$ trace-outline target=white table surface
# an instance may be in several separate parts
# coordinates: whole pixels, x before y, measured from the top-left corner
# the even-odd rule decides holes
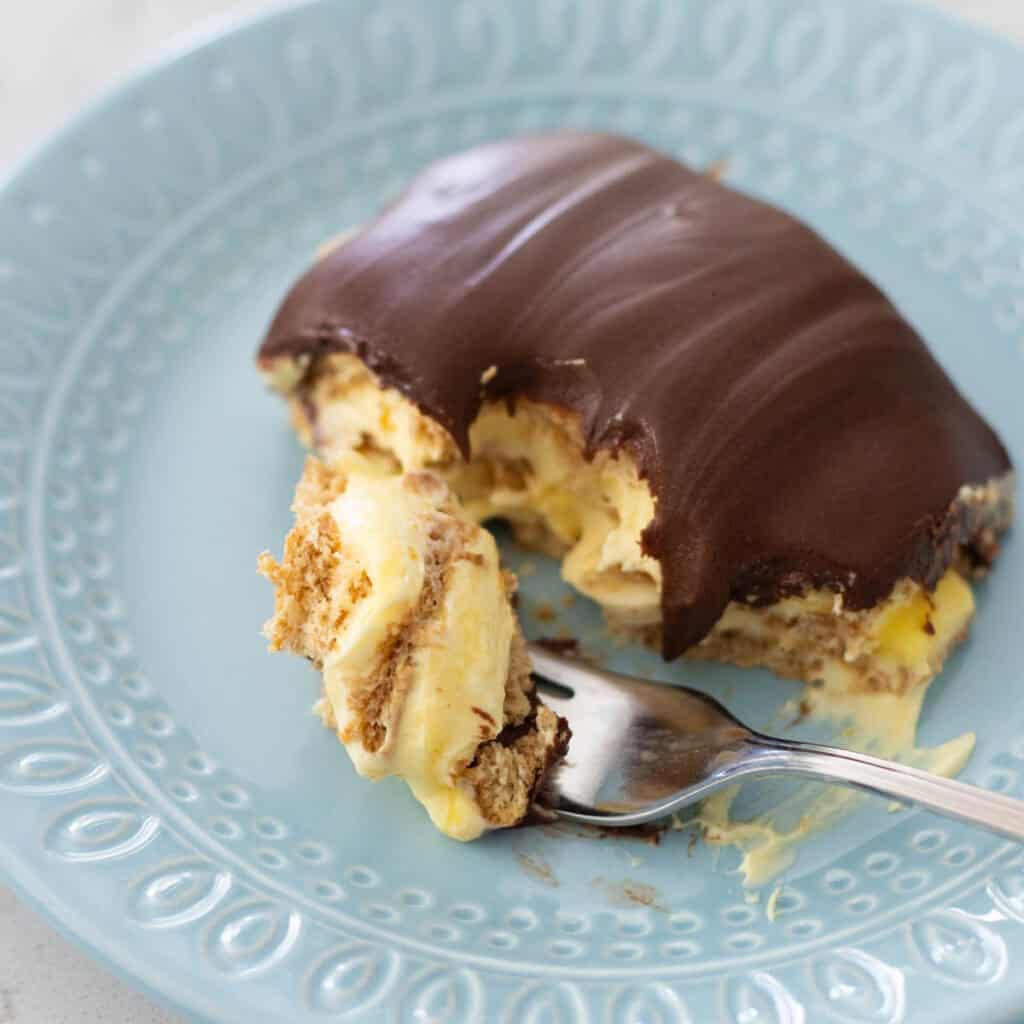
[[[204,20],[232,13],[244,14],[267,5],[261,0],[29,0],[0,0],[0,173],[5,164],[61,123],[78,103],[99,91],[106,83],[142,64],[149,53],[176,35],[193,29]],[[181,1019],[143,997],[88,958],[0,885],[0,1024],[170,1024]],[[1024,41],[1024,0],[933,0],[940,4]]]

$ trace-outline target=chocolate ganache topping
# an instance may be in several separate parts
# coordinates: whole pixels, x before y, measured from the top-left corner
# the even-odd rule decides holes
[[[971,531],[954,502],[962,485],[1001,476],[1011,468],[1005,447],[956,389],[915,332],[878,288],[806,225],[777,209],[736,192],[634,141],[606,135],[565,133],[512,139],[483,146],[428,166],[390,207],[306,273],[287,296],[260,351],[260,360],[350,351],[444,427],[468,456],[469,429],[481,406],[481,376],[497,367],[485,390],[488,398],[525,396],[578,412],[589,456],[601,449],[628,450],[656,498],[656,514],[643,536],[644,550],[662,564],[663,654],[673,658],[706,634],[731,598],[761,604],[812,586],[835,589],[851,608],[871,607],[903,576],[933,585]]]

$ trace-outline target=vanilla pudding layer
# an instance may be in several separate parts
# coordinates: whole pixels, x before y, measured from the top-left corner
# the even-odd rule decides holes
[[[287,537],[281,561],[262,555],[259,569],[275,586],[275,613],[265,628],[272,650],[287,649],[311,659],[322,672],[324,695],[317,708],[324,722],[337,733],[359,773],[375,780],[392,774],[404,779],[440,830],[457,839],[474,839],[487,829],[515,825],[526,816],[545,772],[564,752],[568,737],[565,723],[536,699],[520,630],[511,605],[514,578],[501,570],[494,538],[465,515],[442,480],[430,472],[391,473],[389,466],[350,451],[327,466],[310,458],[294,496],[295,525]]]
[[[642,535],[655,514],[655,500],[626,448],[586,455],[576,415],[554,405],[526,400],[484,402],[470,430],[470,459],[463,458],[447,431],[396,390],[386,387],[355,355],[333,354],[319,361],[312,374],[307,359],[276,359],[266,371],[271,385],[290,398],[293,422],[302,439],[330,463],[343,462],[355,450],[385,473],[414,473],[427,470],[444,480],[458,498],[464,515],[477,523],[496,518],[510,521],[522,543],[562,559],[562,575],[573,587],[600,604],[612,629],[628,637],[657,645],[661,630],[661,572],[659,563],[643,551]],[[690,657],[768,668],[780,675],[823,685],[838,692],[883,691],[899,694],[931,680],[953,648],[965,636],[975,608],[969,579],[982,573],[995,553],[998,536],[1012,518],[1012,480],[1010,476],[963,489],[952,501],[969,526],[965,540],[933,588],[907,578],[898,580],[889,594],[870,609],[845,608],[842,591],[809,590],[768,603],[731,600],[707,636],[685,652]],[[483,389],[495,374],[484,373]]]

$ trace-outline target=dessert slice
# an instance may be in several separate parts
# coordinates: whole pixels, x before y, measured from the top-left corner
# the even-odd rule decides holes
[[[368,778],[403,777],[441,831],[460,840],[474,839],[486,829],[513,826],[525,817],[546,771],[564,754],[569,735],[566,723],[536,699],[522,636],[510,601],[515,579],[500,569],[494,538],[466,517],[442,481],[429,472],[392,475],[374,461],[351,453],[329,468],[310,458],[294,498],[295,526],[288,535],[280,563],[264,553],[259,569],[275,586],[275,612],[265,628],[272,650],[287,649],[311,659],[323,674],[324,695],[317,708],[325,724],[336,732],[359,772]]]
[[[330,462],[362,450],[406,474],[428,470],[446,481],[472,519],[507,518],[526,542],[562,558],[566,580],[601,604],[613,629],[660,646],[664,653],[758,665],[841,692],[907,693],[933,678],[975,612],[969,580],[988,570],[1013,513],[1011,462],[997,436],[962,397],[906,320],[869,280],[803,223],[628,139],[566,132],[489,144],[430,166],[377,218],[327,251],[286,297],[259,352],[259,365],[273,386],[289,399],[298,433]]]
[[[643,533],[654,517],[655,499],[628,454],[600,451],[588,458],[576,416],[564,409],[520,398],[512,411],[504,401],[485,401],[470,429],[472,456],[465,460],[445,431],[394,388],[388,388],[356,356],[334,355],[324,359],[313,382],[291,396],[293,419],[301,438],[329,461],[344,460],[353,451],[369,452],[396,471],[427,471],[447,482],[468,517],[479,522],[500,518],[513,524],[519,543],[561,559],[564,579],[601,605],[611,629],[627,639],[662,644],[661,564],[644,550]],[[846,602],[842,587],[810,587],[769,600],[731,598],[710,630],[684,652],[687,657],[769,668],[780,676],[821,684],[834,693],[880,692],[903,694],[935,677],[951,650],[965,637],[976,606],[969,581],[984,576],[998,549],[998,537],[1012,517],[1012,476],[975,486],[964,485],[946,510],[946,539],[935,538],[933,579],[898,578],[887,595],[865,608]]]

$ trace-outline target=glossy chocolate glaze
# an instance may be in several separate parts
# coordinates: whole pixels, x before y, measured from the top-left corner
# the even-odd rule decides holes
[[[447,429],[468,455],[468,432],[482,401],[481,376],[493,365],[499,370],[485,388],[488,398],[526,396],[577,411],[589,451],[626,448],[656,495],[656,517],[643,535],[644,548],[663,565],[664,654],[672,658],[706,634],[731,598],[760,603],[813,586],[841,590],[848,607],[869,607],[885,596],[900,576],[934,583],[973,528],[953,503],[961,486],[1006,474],[1010,459],[996,435],[962,398],[915,332],[877,287],[810,229],[782,211],[733,191],[636,142],[611,136],[567,133],[493,143],[433,164],[375,221],[312,268],[293,288],[275,318],[259,356],[264,363],[276,358],[350,351]]]

